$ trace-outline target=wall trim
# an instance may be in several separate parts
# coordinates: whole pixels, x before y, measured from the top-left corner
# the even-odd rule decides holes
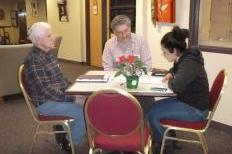
[[[63,58],[58,58],[59,61],[70,63],[82,65],[91,66],[86,62],[82,62],[71,60],[70,60]]]
[[[212,121],[210,125],[210,127],[219,131],[221,131],[225,132],[229,134],[232,134],[232,126],[221,123],[216,121]]]
[[[61,58],[58,58],[59,61],[69,63],[81,65],[86,66],[90,66],[94,68],[102,69],[103,71],[103,67],[92,66],[87,62],[81,62],[70,60],[65,59]]]

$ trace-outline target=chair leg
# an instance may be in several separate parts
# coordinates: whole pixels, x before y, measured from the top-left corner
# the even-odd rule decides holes
[[[201,143],[204,153],[204,154],[208,154],[208,148],[206,140],[203,134],[199,133],[197,133]]]
[[[36,135],[36,132],[33,136],[32,140],[29,150],[29,152],[27,153],[31,154],[32,152],[33,146],[36,140],[37,133]]]
[[[72,138],[71,131],[70,127],[69,126],[68,122],[66,123],[65,124],[68,130],[69,138],[72,152],[72,154],[75,154],[75,150]]]
[[[164,133],[161,146],[160,154],[163,154],[164,150],[165,143],[168,131],[170,130],[167,128]]]
[[[148,149],[148,154],[152,154],[152,139],[150,139],[150,141]]]
[[[35,144],[38,130],[40,126],[39,123],[36,127],[35,132],[33,136],[31,146],[30,144],[29,152],[27,153],[31,154],[32,153],[33,145]]]
[[[91,147],[89,150],[89,154],[93,154],[93,149]],[[100,153],[102,153],[101,151]]]
[[[147,154],[152,154],[152,142],[151,138],[149,138],[147,146],[145,148],[144,153]]]

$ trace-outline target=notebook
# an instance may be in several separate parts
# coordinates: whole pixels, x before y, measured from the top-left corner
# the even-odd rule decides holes
[[[75,80],[78,82],[108,82],[109,78],[109,76],[107,75],[81,75]]]

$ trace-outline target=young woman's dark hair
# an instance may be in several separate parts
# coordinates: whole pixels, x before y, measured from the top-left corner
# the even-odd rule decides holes
[[[175,48],[179,50],[179,52],[185,52],[187,47],[186,41],[186,38],[190,37],[189,36],[189,31],[186,29],[182,29],[177,26],[176,26],[171,30],[173,31],[169,32],[163,36],[162,40],[161,41],[161,45],[165,48],[169,50],[169,52],[173,53],[173,49]]]

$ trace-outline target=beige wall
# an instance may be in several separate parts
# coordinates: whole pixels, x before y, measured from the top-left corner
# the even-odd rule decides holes
[[[46,22],[47,21],[46,12],[46,0],[36,0],[38,1],[32,0],[25,0],[25,1],[27,16],[26,20],[28,29],[33,23],[37,22],[42,21]],[[37,15],[33,15],[32,12],[32,7],[31,5],[32,1],[38,2],[37,7],[38,5],[37,9],[38,7],[38,13]]]
[[[210,83],[210,85],[211,85],[214,78],[220,69],[225,68],[226,68],[229,74],[227,83],[225,91],[223,95],[214,119],[215,120],[228,125],[232,126],[232,110],[231,112],[232,106],[232,94],[231,96],[232,88],[232,64],[232,55],[225,54],[221,54],[215,53],[204,52],[203,55],[205,59],[205,65],[208,75]]]
[[[83,49],[83,42],[81,41],[85,40],[83,34],[85,31],[82,24],[83,24],[83,13],[84,3],[83,1],[75,0],[71,0],[67,1],[67,9],[69,18],[69,22],[61,22],[59,21],[58,12],[57,1],[51,0],[47,0],[47,6],[48,10],[47,11],[48,23],[50,23],[53,27],[54,34],[61,35],[63,38],[60,48],[59,52],[58,57],[61,58],[69,60],[81,62],[83,58],[84,57],[82,53],[85,52],[85,46]]]
[[[0,26],[11,26],[11,22],[10,11],[12,10],[16,10],[17,8],[16,1],[14,0],[0,0],[0,8],[4,10],[5,16],[5,20],[0,20]],[[18,42],[19,34],[18,36],[18,31],[19,31],[18,27],[12,27],[8,28],[5,28],[6,32],[9,32],[11,43],[14,44]],[[3,35],[1,31],[0,32]]]
[[[143,1],[137,0],[137,4],[136,13],[137,14],[136,19],[136,33],[142,35],[147,39],[150,46],[152,52],[153,64],[154,67],[163,67],[167,68],[171,66],[171,64],[166,61],[161,55],[160,45],[160,41],[163,35],[167,32],[171,30],[174,25],[180,25],[180,27],[187,28],[189,27],[188,22],[189,24],[189,16],[188,18],[189,13],[189,9],[190,1],[188,0],[185,1],[181,0],[177,0],[176,3],[176,23],[174,24],[160,23],[157,22],[154,26],[151,20],[151,9],[150,0],[145,0]],[[144,10],[148,10],[149,11],[144,11]]]
[[[153,66],[157,67],[168,68],[170,67],[170,64],[166,62],[166,61],[161,55],[160,48],[159,44],[162,36],[167,32],[173,28],[173,24],[169,24],[159,23],[154,27],[151,21],[150,6],[150,1],[148,0],[141,1],[137,0],[137,18],[136,16],[137,24],[137,30],[136,28],[137,33],[144,35],[148,41],[152,52],[153,62]],[[222,98],[215,116],[213,120],[232,126],[232,111],[231,113],[232,105],[231,101],[232,97],[231,95],[232,87],[231,75],[232,69],[232,55],[203,52],[203,55],[205,59],[205,66],[207,71],[210,84],[211,85],[214,78],[220,69],[225,68],[229,71],[229,78],[225,92]],[[189,28],[189,18],[190,0],[176,0],[176,11],[177,15],[176,24],[182,27]],[[149,11],[143,11],[147,9]]]
[[[0,9],[3,9],[5,14],[5,19],[4,20],[0,20],[0,26],[11,26],[10,14],[10,10],[14,9],[16,8],[11,5],[13,4],[11,4],[6,0],[1,0],[0,3]]]

